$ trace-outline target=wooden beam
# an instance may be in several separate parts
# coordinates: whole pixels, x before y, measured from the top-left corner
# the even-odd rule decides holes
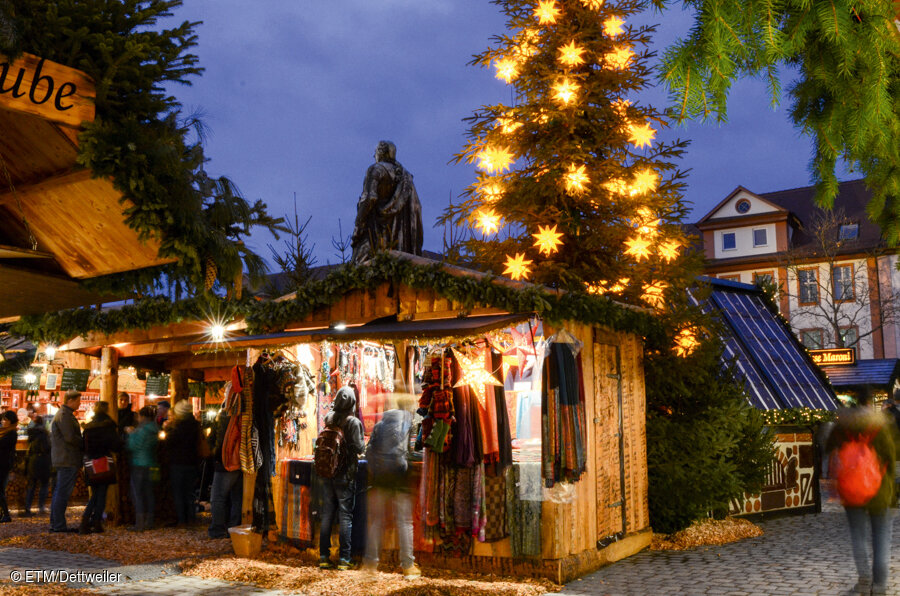
[[[15,205],[16,195],[26,194],[33,191],[46,192],[60,189],[73,184],[77,184],[91,179],[92,175],[91,171],[86,169],[76,169],[68,168],[46,176],[42,176],[40,179],[17,184],[15,188],[15,195],[10,189],[4,188],[4,192],[0,192],[0,206],[11,205]]]
[[[74,350],[79,350],[91,347],[119,344],[140,344],[150,342],[160,342],[166,340],[176,340],[185,343],[196,340],[206,334],[208,325],[206,322],[191,321],[157,326],[147,329],[139,329],[119,332],[111,334],[90,333],[83,337],[76,337],[65,344],[65,349]]]
[[[188,376],[184,369],[175,369],[171,371],[172,399],[173,405],[179,402],[190,398],[188,388]]]

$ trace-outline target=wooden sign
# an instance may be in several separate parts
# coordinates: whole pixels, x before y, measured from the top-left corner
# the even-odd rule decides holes
[[[73,389],[81,392],[86,391],[91,369],[84,369],[66,368],[63,371],[59,386],[60,391],[66,391]]]
[[[168,395],[169,379],[169,375],[156,373],[157,374],[148,374],[146,382],[145,393],[146,395],[163,396]]]
[[[842,348],[838,349],[833,349],[811,350],[809,352],[814,363],[820,366],[853,365],[856,363],[856,352],[854,348]]]
[[[41,368],[31,368],[14,373],[11,378],[11,388],[14,390],[35,391],[40,389],[40,381],[42,372]],[[34,375],[34,379],[30,383],[24,378],[29,374]]]
[[[82,72],[30,54],[24,54],[14,62],[0,55],[0,108],[30,114],[71,127],[81,127],[83,122],[93,122],[95,115],[94,99],[96,95],[94,83]]]

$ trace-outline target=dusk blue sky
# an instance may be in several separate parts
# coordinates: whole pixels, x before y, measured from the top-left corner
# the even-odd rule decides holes
[[[489,70],[467,65],[472,55],[488,47],[491,36],[504,31],[504,20],[497,7],[486,0],[338,0],[327,2],[288,0],[187,0],[170,21],[200,20],[198,56],[206,71],[192,86],[172,89],[187,111],[200,110],[211,132],[206,147],[209,174],[229,176],[248,200],[264,199],[273,215],[292,215],[295,192],[301,220],[312,215],[309,235],[320,264],[337,261],[331,243],[341,218],[345,235],[351,231],[364,175],[380,138],[395,141],[398,160],[413,173],[423,208],[426,249],[441,250],[442,229],[431,227],[451,197],[456,198],[475,177],[471,166],[448,163],[463,145],[466,126],[462,120],[480,105],[510,100],[510,89]],[[690,170],[685,197],[693,206],[692,222],[697,220],[739,184],[760,193],[809,185],[810,142],[790,125],[786,103],[773,110],[763,81],[740,81],[732,89],[727,124],[696,122],[661,133],[660,138],[681,137],[692,142],[680,166]],[[689,30],[690,16],[676,8],[663,14],[645,14],[640,19],[662,24],[654,46],[658,51]],[[269,234],[255,233],[249,244],[269,260]],[[667,98],[660,88],[635,99],[663,108]]]

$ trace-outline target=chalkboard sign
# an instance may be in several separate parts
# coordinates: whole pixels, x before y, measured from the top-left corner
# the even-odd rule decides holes
[[[59,386],[60,391],[66,391],[72,389],[79,391],[86,391],[91,369],[82,369],[66,368],[63,371]]]
[[[16,390],[21,390],[32,391],[40,389],[40,382],[42,370],[41,368],[30,368],[12,374],[11,381],[11,389]],[[30,383],[26,382],[25,377],[28,373],[34,375],[34,380]]]
[[[147,375],[145,394],[148,395],[163,396],[168,395],[169,379],[169,374],[152,373]]]

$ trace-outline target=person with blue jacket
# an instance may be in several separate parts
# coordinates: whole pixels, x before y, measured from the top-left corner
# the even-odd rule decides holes
[[[157,449],[159,429],[155,422],[155,414],[152,407],[146,406],[139,410],[139,423],[136,429],[128,436],[127,446],[131,459],[131,487],[136,519],[134,530],[139,531],[152,529],[154,521],[154,486],[153,471],[157,466]]]

